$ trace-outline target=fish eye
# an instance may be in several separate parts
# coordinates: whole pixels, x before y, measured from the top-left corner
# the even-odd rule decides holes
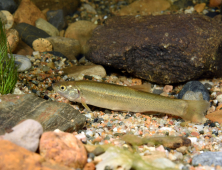
[[[66,90],[66,86],[62,85],[60,86],[60,90],[65,91]]]

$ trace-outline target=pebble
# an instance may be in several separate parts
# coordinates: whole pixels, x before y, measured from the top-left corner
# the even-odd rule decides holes
[[[82,48],[82,52],[83,54],[85,49],[86,50],[85,48],[84,50],[84,47],[88,39],[91,38],[92,33],[93,31],[97,26],[98,25],[91,23],[93,22],[87,21],[77,21],[77,22],[70,24],[66,30],[65,35],[66,38],[72,38],[78,40],[80,43]]]
[[[198,81],[190,81],[186,83],[183,87],[183,88],[178,95],[178,98],[181,99],[182,99],[182,98],[187,91],[197,92],[201,92],[203,96],[203,99],[208,101],[210,100],[210,96],[208,91],[203,84]]]
[[[67,57],[70,61],[73,60],[75,60],[78,55],[80,54],[81,50],[81,46],[78,40],[72,38],[58,37],[47,37],[49,38],[45,38],[50,41],[53,47],[53,51],[56,51],[61,53]]]
[[[12,132],[8,133],[6,133],[3,137],[3,139],[8,140],[19,146],[23,147],[29,150],[30,151],[35,152],[37,149],[38,148],[40,135],[43,133],[43,129],[42,125],[38,122],[34,120],[30,119],[28,119],[26,120],[12,128]]]
[[[10,12],[10,13],[14,13],[16,10],[18,6],[16,2],[13,0],[1,0],[0,6],[0,10],[6,10]]]
[[[5,24],[3,21],[5,29],[8,30],[11,28],[12,28],[12,27],[14,23],[14,18],[12,14],[8,11],[4,10],[1,10],[0,13],[0,18],[3,19],[2,16],[3,14],[4,18],[5,16],[6,22]]]
[[[16,24],[21,23],[25,23],[29,24],[33,26],[35,26],[35,23],[37,19],[42,18],[45,20],[46,20],[46,18],[45,16],[41,11],[32,1],[28,0],[22,0],[19,5],[18,9],[15,11],[14,16],[14,20]]]
[[[57,28],[45,20],[41,18],[40,18],[36,20],[35,24],[37,28],[41,29],[47,33],[51,36],[59,36],[59,32]]]
[[[67,23],[65,19],[65,15],[63,9],[59,9],[57,10],[52,10],[48,11],[46,15],[47,15],[47,19],[50,24],[51,24],[60,31],[66,27],[67,25]]]
[[[218,94],[220,95],[217,95],[216,99],[218,102],[222,102],[222,94]]]
[[[85,148],[81,141],[76,138],[73,134],[63,132],[59,130],[57,130],[53,132],[44,132],[41,137],[40,142],[39,149],[41,157],[42,155],[46,160],[50,160],[50,159],[54,160],[58,163],[74,168],[83,168],[87,162],[87,153]]]
[[[174,163],[170,160],[166,158],[159,158],[155,159],[152,163],[152,165],[158,168],[164,169],[167,168],[175,168],[176,164],[175,166],[175,163]]]
[[[22,55],[13,54],[13,55],[15,58],[15,62],[18,67],[18,71],[17,69],[18,72],[23,72],[30,69],[32,65],[31,61],[26,57]]]
[[[222,152],[211,152],[207,151],[207,152],[202,153],[193,157],[192,161],[192,165],[195,165],[193,166],[201,164],[202,166],[207,165],[209,166],[214,165],[214,166],[218,165],[222,166]]]

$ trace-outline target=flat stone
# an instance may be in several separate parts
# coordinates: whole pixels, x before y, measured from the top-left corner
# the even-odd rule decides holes
[[[94,75],[98,76],[102,77],[102,78],[106,76],[106,72],[103,66],[99,65],[91,65],[87,66],[76,66],[68,67],[63,69],[64,73],[69,75],[70,77],[79,78],[77,77],[87,75],[90,76],[96,76]]]
[[[219,65],[222,61],[220,46],[222,39],[221,28],[222,24],[206,16],[193,14],[177,14],[173,15],[143,16],[118,16],[108,19],[104,25],[99,26],[95,29],[91,38],[85,47],[86,58],[96,64],[108,66],[126,71],[137,77],[160,84],[166,84],[182,82],[198,78],[201,76],[210,77],[214,76],[216,77],[222,75],[222,69]]]
[[[37,97],[33,94],[25,94],[21,95],[6,95],[0,96],[0,111],[1,109],[0,118],[0,135],[5,133],[9,129],[10,129],[20,122],[27,119],[33,119],[39,122],[43,126],[43,130],[46,131],[58,129],[65,131],[71,132],[80,130],[83,126],[85,122],[85,116],[81,114],[71,106],[69,104],[50,101],[45,100],[39,97]]]

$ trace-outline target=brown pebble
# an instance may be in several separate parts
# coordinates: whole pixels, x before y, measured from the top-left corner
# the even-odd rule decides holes
[[[93,162],[88,162],[90,163],[87,163],[83,169],[84,170],[95,170],[95,166]]]
[[[15,50],[18,44],[19,40],[19,35],[18,31],[14,29],[11,29],[7,31],[6,34],[8,45],[10,48],[8,48],[8,54],[10,51],[13,52]]]
[[[217,121],[218,123],[222,123],[222,110],[218,110],[218,111],[213,112],[206,115],[205,117],[214,122]]]
[[[209,7],[219,7],[221,5],[222,1],[222,0],[210,0],[209,5]]]
[[[55,162],[63,164],[69,167],[76,168],[83,168],[87,162],[87,153],[85,148],[81,141],[77,139],[74,135],[60,131],[56,131],[56,132],[44,132],[40,140],[40,148],[39,146],[40,154],[47,160],[54,160]]]
[[[206,3],[199,3],[201,4],[196,4],[194,7],[194,9],[197,10],[195,11],[199,13],[203,11],[206,5]]]
[[[37,51],[41,52],[48,51],[52,51],[52,45],[50,41],[46,39],[42,38],[40,38],[36,39],[35,41],[33,41],[32,45],[34,50]]]

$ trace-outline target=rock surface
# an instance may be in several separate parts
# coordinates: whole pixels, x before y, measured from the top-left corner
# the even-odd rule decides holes
[[[75,57],[79,55],[81,51],[81,47],[79,41],[71,38],[59,37],[47,37],[49,38],[45,38],[50,41],[53,47],[53,50],[56,51],[57,51],[65,55],[69,60],[73,60],[77,58]]]
[[[46,160],[50,160],[51,159],[57,162],[73,168],[83,168],[87,161],[87,153],[85,148],[81,141],[79,140],[73,135],[69,133],[65,133],[61,131],[55,131],[53,132],[47,132],[43,133],[43,134],[40,141],[40,153]]]
[[[76,66],[68,67],[63,69],[64,73],[70,76],[70,77],[77,78],[80,76],[88,75],[89,76],[101,76],[102,78],[106,76],[106,70],[100,65],[91,65],[87,66]]]
[[[0,169],[3,170],[72,170],[72,169],[61,165],[52,161],[51,160],[46,162],[43,157],[26,149],[17,145],[14,144],[9,141],[5,140],[0,140]]]
[[[222,35],[220,29],[222,25],[216,21],[206,16],[191,14],[186,15],[182,14],[180,15],[143,16],[139,17],[130,16],[114,17],[109,19],[104,26],[100,26],[95,29],[91,38],[88,42],[85,48],[86,54],[86,58],[98,65],[99,64],[109,66],[119,69],[125,70],[137,77],[145,79],[149,81],[161,84],[166,84],[182,82],[192,79],[195,79],[203,75],[206,76],[217,76],[221,75],[222,71],[219,65],[222,61],[221,53],[222,53],[220,46],[221,46]]]
[[[55,0],[57,1],[53,0],[30,0],[41,10],[43,10],[47,8],[50,10],[52,10],[65,9],[63,10],[67,13],[65,14],[73,14],[77,9],[80,4],[80,0]],[[20,2],[23,0],[16,0],[14,1]]]
[[[93,22],[87,21],[85,21],[81,20],[83,21],[78,21],[74,23],[70,24],[66,30],[65,35],[66,38],[71,38],[75,39],[79,41],[82,47],[82,49],[85,45],[88,39],[91,38],[92,33],[93,31],[97,26],[98,25],[91,23]]]
[[[169,8],[170,7],[170,3],[166,0],[138,0],[136,1],[135,1],[129,5],[125,7],[124,7],[118,11],[117,15],[122,15],[120,16],[127,15],[149,15],[153,13],[163,11]]]
[[[14,127],[13,127],[11,132],[7,133],[3,136],[3,139],[8,140],[17,145],[25,148],[30,151],[35,152],[37,149],[39,145],[39,142],[40,136],[43,132],[43,129],[40,123],[34,120],[30,119],[28,119],[19,124]]]
[[[20,3],[20,4],[18,8],[14,14],[14,19],[17,24],[20,23],[25,23],[35,26],[35,21],[39,18],[44,18],[42,19],[46,20],[46,18],[45,16],[38,7],[36,7],[34,3],[29,0],[22,0]]]
[[[23,95],[4,95],[0,97],[1,102],[0,103],[0,111],[1,109],[0,118],[0,134],[4,134],[7,129],[10,129],[23,120],[28,119],[33,119],[39,122],[43,127],[44,131],[54,130],[58,128],[63,131],[76,131],[80,130],[83,126],[85,122],[85,116],[80,114],[79,111],[75,110],[69,105],[65,103],[51,102],[38,97],[32,94],[27,94]]]

